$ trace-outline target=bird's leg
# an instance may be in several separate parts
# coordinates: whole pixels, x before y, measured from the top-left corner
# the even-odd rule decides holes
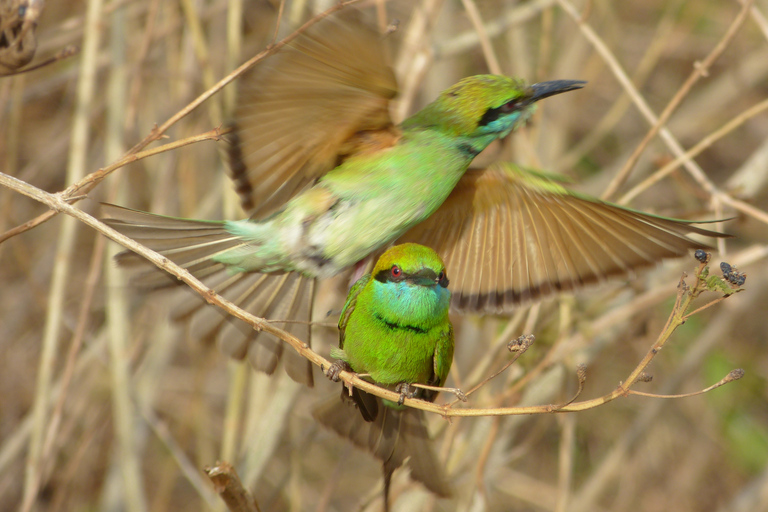
[[[468,400],[466,396],[463,391],[458,388],[452,388],[436,386],[427,385],[425,384],[411,383],[410,386],[427,390],[430,390],[438,392],[447,392],[453,394],[460,400],[464,402]]]
[[[394,390],[400,394],[398,401],[398,405],[403,405],[405,398],[413,398],[415,394],[416,390],[411,387],[416,385],[406,382],[402,382],[397,384]]]
[[[325,371],[325,375],[334,382],[338,382],[340,379],[340,372],[345,371],[351,372],[353,371],[350,365],[345,361],[341,360],[337,360]]]
[[[331,381],[336,382],[341,381],[340,375],[341,371],[354,372],[350,365],[345,361],[337,358],[327,370],[323,369],[324,373]],[[355,373],[359,378],[369,377],[370,375],[366,373]],[[348,388],[350,397],[352,394],[352,386],[345,383],[344,386]]]

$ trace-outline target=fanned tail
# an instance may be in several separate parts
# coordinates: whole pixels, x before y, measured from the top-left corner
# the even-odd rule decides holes
[[[254,315],[265,318],[291,320],[280,326],[302,341],[310,343],[310,323],[315,280],[296,273],[266,273],[251,272],[231,273],[224,264],[214,261],[214,257],[246,245],[243,240],[227,231],[223,221],[203,221],[161,216],[113,205],[105,204],[106,223],[123,234],[167,257],[193,274],[207,286]],[[192,332],[202,340],[216,340],[222,351],[235,359],[248,359],[255,369],[270,374],[274,372],[280,359],[284,360],[285,369],[293,380],[309,386],[313,385],[311,363],[289,348],[285,351],[285,343],[255,330],[250,326],[214,307],[207,307],[205,300],[187,288],[172,308],[172,318],[177,321],[190,320]],[[118,264],[133,271],[132,282],[142,287],[153,289],[173,287],[182,283],[131,251],[124,251],[116,257]]]
[[[424,484],[427,489],[441,497],[448,497],[452,494],[449,482],[434,452],[426,427],[423,411],[411,408],[395,409],[384,405],[380,399],[365,393],[378,401],[378,413],[373,421],[367,422],[350,400],[340,400],[336,397],[331,398],[314,409],[312,414],[317,421],[342,437],[349,439],[358,447],[368,451],[376,458],[382,462],[385,482],[385,502],[388,502],[388,482],[394,470],[401,466],[407,459],[412,478]]]

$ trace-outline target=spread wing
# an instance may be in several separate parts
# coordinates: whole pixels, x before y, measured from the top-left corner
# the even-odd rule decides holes
[[[340,163],[345,157],[359,150],[361,134],[366,141],[376,138],[375,131],[394,132],[388,109],[389,101],[398,93],[394,74],[385,56],[382,38],[376,31],[364,24],[352,13],[345,15],[326,18],[311,27],[281,51],[242,79],[230,156],[233,177],[244,208],[257,218],[270,214],[303,189]]]
[[[488,169],[468,171],[445,202],[430,218],[410,230],[396,243],[415,242],[434,248],[444,260],[451,280],[452,304],[459,311],[507,312],[518,304],[559,291],[573,289],[586,284],[629,272],[636,268],[654,264],[665,258],[685,255],[689,250],[708,247],[686,236],[691,233],[713,237],[728,236],[693,226],[690,222],[646,214],[568,191],[552,177],[504,164],[498,164]]]

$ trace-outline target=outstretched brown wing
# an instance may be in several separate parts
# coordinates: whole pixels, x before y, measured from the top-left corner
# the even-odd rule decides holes
[[[468,171],[442,206],[428,219],[407,232],[397,243],[416,242],[434,248],[445,262],[451,285],[453,306],[460,311],[506,312],[523,302],[563,290],[568,290],[655,263],[664,258],[685,255],[689,250],[708,246],[686,236],[691,233],[713,237],[728,236],[693,226],[689,222],[646,214],[568,191],[552,177],[504,164],[498,164],[488,169]]]
[[[354,11],[340,16],[330,17],[312,26],[281,51],[242,79],[235,121],[232,173],[245,210],[260,218],[273,212],[300,191],[337,165],[347,155],[356,150],[355,135],[380,130],[393,130],[388,108],[390,99],[396,95],[397,87],[393,72],[385,56],[382,36],[359,20]]]

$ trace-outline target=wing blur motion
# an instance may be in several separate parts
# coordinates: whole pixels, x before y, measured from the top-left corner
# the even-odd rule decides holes
[[[266,274],[258,273],[230,273],[224,265],[213,260],[214,255],[244,244],[242,240],[228,233],[219,221],[196,221],[156,215],[104,203],[105,222],[118,231],[167,257],[193,274],[207,286],[254,315],[272,320],[285,319],[292,321],[281,327],[303,341],[310,342],[311,307],[315,282],[297,273]],[[224,313],[219,308],[208,306],[204,299],[191,290],[184,289],[184,295],[174,302],[172,316],[174,320],[190,320],[192,333],[204,340],[217,340],[222,351],[236,359],[247,358],[256,369],[270,374],[274,372],[282,355],[286,371],[294,381],[313,386],[312,364],[281,341],[256,331],[249,325]],[[136,254],[126,251],[116,257],[120,265],[133,270],[133,283],[146,288],[164,288],[184,284]]]
[[[691,233],[712,237],[728,236],[693,226],[689,222],[646,214],[567,191],[553,178],[509,165],[498,164],[488,169],[468,171],[442,206],[428,219],[407,232],[397,243],[411,241],[430,246],[441,255],[451,278],[452,304],[459,311],[504,313],[521,303],[560,291],[569,290],[641,267],[656,264],[662,259],[684,255],[690,250],[708,246],[686,236]]]
[[[358,133],[389,129],[392,124],[388,110],[389,100],[398,93],[393,72],[385,57],[381,36],[374,30],[359,21],[351,11],[345,15],[328,18],[312,26],[280,52],[255,69],[253,75],[242,80],[235,120],[236,145],[233,149],[236,157],[232,163],[232,174],[244,208],[258,218],[268,215],[335,166],[347,155],[356,151],[355,137]]]

